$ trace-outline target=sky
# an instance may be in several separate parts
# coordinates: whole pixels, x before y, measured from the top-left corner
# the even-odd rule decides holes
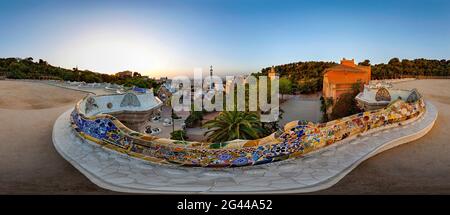
[[[56,66],[84,69],[111,74],[119,71],[130,70],[154,77],[182,75],[192,75],[194,68],[202,68],[206,72],[212,64],[216,75],[248,74],[259,71],[265,67],[299,61],[332,61],[337,62],[344,57],[358,62],[368,59],[373,63],[384,63],[393,57],[412,59],[417,58],[450,59],[450,1],[442,0],[399,0],[348,1],[341,0],[317,1],[225,0],[105,1],[53,1],[49,0],[31,1],[24,0],[10,1],[0,0],[0,57],[32,57],[36,60],[43,59]]]

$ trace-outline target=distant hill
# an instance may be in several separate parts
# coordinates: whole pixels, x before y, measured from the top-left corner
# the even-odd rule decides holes
[[[88,70],[68,69],[53,66],[41,59],[36,62],[31,58],[19,59],[21,58],[0,58],[0,73],[6,74],[6,77],[12,79],[55,79],[73,81],[83,81],[88,83],[97,82],[104,82],[138,86],[147,88],[158,87],[156,82],[152,79],[143,78],[140,74],[135,72],[132,77],[122,77],[94,72]],[[393,58],[387,63],[371,65],[372,71],[372,79],[385,79],[405,77],[426,76],[450,76],[450,60],[415,59],[413,60]],[[280,77],[289,79],[292,83],[292,89],[294,92],[307,93],[314,93],[322,90],[322,74],[325,69],[337,64],[333,62],[309,61],[307,62],[298,62],[274,66],[274,68]],[[252,74],[257,76],[262,75],[266,75],[272,67],[262,68],[261,72]],[[365,65],[370,65],[370,61],[366,60],[358,64]]]
[[[274,66],[275,70],[280,77],[285,77],[292,81],[292,85],[293,91],[297,91],[301,93],[311,93],[316,92],[322,90],[322,74],[325,69],[337,64],[333,62],[309,61],[310,62],[299,62],[286,64],[282,65]],[[272,67],[268,67],[261,70],[261,74],[267,75],[271,68]]]
[[[95,82],[99,83],[104,82],[122,84],[129,86],[133,85],[139,87],[146,88],[159,87],[155,80],[142,77],[135,71],[131,77],[120,77],[118,76],[94,72],[87,70],[79,70],[76,68],[68,69],[52,66],[40,58],[37,62],[33,62],[33,58],[27,58],[23,59],[19,58],[0,58],[0,73],[6,74],[6,77],[10,79],[52,79],[68,81],[83,81],[87,83],[91,83]]]

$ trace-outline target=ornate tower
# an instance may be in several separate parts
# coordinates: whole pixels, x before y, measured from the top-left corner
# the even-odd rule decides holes
[[[275,71],[274,66],[272,66],[271,69],[268,74],[269,79],[272,79],[277,75]]]
[[[213,83],[213,77],[212,79],[213,73],[213,67],[211,64],[210,69],[210,84],[209,89],[212,90],[214,86]]]

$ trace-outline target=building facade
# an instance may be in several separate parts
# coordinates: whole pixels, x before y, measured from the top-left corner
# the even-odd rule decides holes
[[[132,75],[134,74],[130,71],[122,71],[124,72],[119,72],[114,75],[118,76],[120,78],[126,78],[134,76]]]
[[[323,98],[331,98],[335,101],[343,94],[352,92],[352,88],[355,83],[368,84],[371,78],[371,70],[370,66],[363,66],[354,64],[354,59],[350,60],[343,58],[340,63],[340,64],[329,68],[324,71],[323,80]]]
[[[372,81],[369,84],[364,86],[364,90],[355,97],[357,104],[359,108],[365,111],[370,111],[379,109],[383,108],[387,106],[393,102],[400,99],[406,102],[411,102],[416,100],[422,98],[421,94],[415,89],[410,90],[396,89],[393,88],[392,84],[386,82]]]

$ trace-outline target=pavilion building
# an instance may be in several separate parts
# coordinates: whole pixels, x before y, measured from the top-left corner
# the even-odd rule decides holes
[[[370,66],[355,65],[354,59],[348,60],[343,58],[340,63],[341,64],[325,69],[323,77],[323,98],[331,98],[335,101],[343,94],[352,92],[352,88],[354,84],[359,82],[363,85],[368,84],[371,78],[371,70]]]

